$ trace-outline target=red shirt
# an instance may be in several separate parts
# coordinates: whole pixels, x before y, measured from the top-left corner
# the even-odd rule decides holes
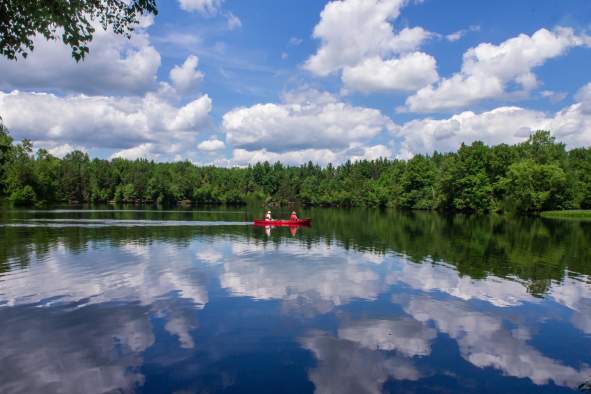
[[[293,220],[298,220],[298,218],[296,214],[291,214],[290,219],[290,220],[295,221]]]

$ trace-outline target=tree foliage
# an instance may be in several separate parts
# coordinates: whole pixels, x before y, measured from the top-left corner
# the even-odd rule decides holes
[[[381,159],[369,161],[346,162],[338,166],[329,165],[323,168],[311,162],[297,167],[265,162],[242,168],[222,168],[211,166],[196,166],[190,162],[158,163],[142,159],[132,161],[118,158],[112,160],[90,159],[86,153],[73,151],[60,160],[41,148],[34,154],[30,141],[14,143],[5,129],[0,132],[0,192],[16,204],[29,205],[50,202],[87,203],[100,202],[170,204],[242,204],[254,200],[272,204],[296,203],[313,206],[341,206],[395,207],[407,209],[467,212],[513,211],[527,213],[549,210],[591,207],[591,148],[580,148],[568,151],[545,131],[538,131],[522,144],[488,146],[479,141],[461,146],[456,153],[418,155],[407,161]]]
[[[49,40],[54,40],[60,37],[64,44],[71,47],[73,58],[79,61],[89,52],[88,43],[92,40],[97,24],[101,24],[104,29],[111,28],[114,33],[129,37],[138,23],[141,15],[146,14],[157,15],[156,0],[1,0],[0,5],[0,54],[10,59],[16,59],[20,56],[26,57],[29,52],[34,50],[34,37],[39,34]]]

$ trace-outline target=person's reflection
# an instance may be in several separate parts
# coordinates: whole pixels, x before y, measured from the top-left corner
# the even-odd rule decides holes
[[[290,234],[291,232],[292,237],[295,237],[297,233],[298,229],[298,227],[293,226],[289,228]]]
[[[270,237],[271,235],[271,226],[265,226],[265,232],[266,236]]]

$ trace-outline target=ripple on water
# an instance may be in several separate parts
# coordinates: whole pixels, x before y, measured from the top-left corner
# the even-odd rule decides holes
[[[93,228],[108,227],[166,227],[189,226],[199,227],[228,226],[240,226],[251,225],[251,222],[239,221],[191,221],[169,220],[150,220],[128,219],[52,219],[41,218],[37,219],[27,219],[17,223],[6,223],[0,224],[0,227],[15,227],[32,228],[39,227],[58,228],[81,227]]]

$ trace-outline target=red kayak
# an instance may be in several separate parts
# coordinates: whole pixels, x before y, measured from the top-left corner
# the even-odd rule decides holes
[[[254,225],[257,226],[307,226],[311,225],[311,219],[300,219],[296,220],[269,220],[271,221],[265,220],[254,220]]]

